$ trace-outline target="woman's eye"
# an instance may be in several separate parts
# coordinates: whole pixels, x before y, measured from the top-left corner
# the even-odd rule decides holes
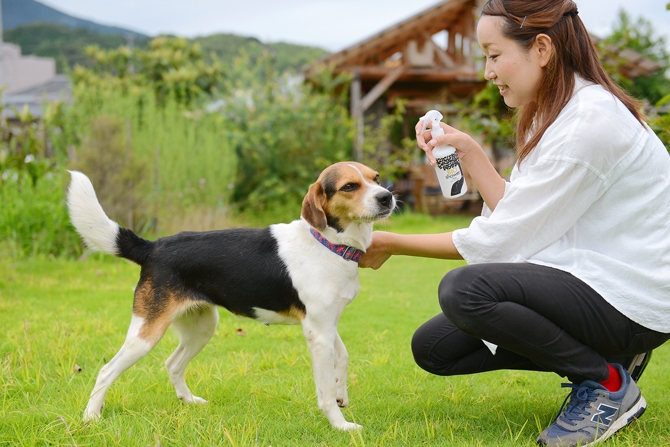
[[[491,55],[487,57],[489,58],[487,59],[491,60],[495,60],[498,56],[499,55]]]
[[[343,186],[342,186],[340,190],[344,192],[352,192],[359,188],[358,184],[352,183],[348,183]]]

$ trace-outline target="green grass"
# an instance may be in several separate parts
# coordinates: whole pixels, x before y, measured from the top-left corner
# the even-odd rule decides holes
[[[119,378],[109,390],[100,422],[84,424],[80,419],[99,369],[121,347],[130,318],[132,290],[138,277],[138,267],[125,261],[97,254],[84,262],[37,259],[18,262],[0,259],[0,445],[161,446],[532,446],[539,431],[551,420],[565,396],[561,378],[552,374],[504,371],[448,378],[429,375],[414,365],[409,346],[414,329],[439,311],[436,296],[437,285],[442,275],[462,262],[396,257],[378,271],[361,270],[362,289],[357,299],[346,308],[338,328],[350,354],[349,386],[350,408],[344,411],[346,418],[365,426],[361,432],[349,433],[332,430],[317,406],[308,350],[299,326],[264,326],[254,321],[235,317],[223,310],[216,336],[187,369],[186,377],[191,390],[211,402],[204,406],[187,406],[177,399],[162,364],[176,346],[176,337],[170,332],[149,355]],[[670,374],[670,349],[658,349],[640,384],[649,406],[643,418],[607,442],[613,446],[670,446],[670,388],[666,379]],[[383,228],[394,232],[439,232],[467,224],[469,218],[459,217],[436,219],[415,215],[397,216]]]

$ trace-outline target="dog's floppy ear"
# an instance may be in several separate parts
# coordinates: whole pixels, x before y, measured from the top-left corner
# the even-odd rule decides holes
[[[308,192],[303,201],[301,215],[309,224],[319,231],[323,231],[327,226],[327,218],[324,209],[326,202],[326,195],[320,182],[316,182],[310,186]]]

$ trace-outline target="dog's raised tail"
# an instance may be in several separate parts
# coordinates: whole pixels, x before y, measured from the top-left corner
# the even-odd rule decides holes
[[[93,186],[89,178],[83,173],[76,171],[68,171],[71,176],[71,182],[69,187],[67,201],[71,222],[88,247],[94,250],[99,251],[128,259],[142,266],[151,251],[153,243],[136,235],[133,231],[122,227],[108,217],[99,203]]]

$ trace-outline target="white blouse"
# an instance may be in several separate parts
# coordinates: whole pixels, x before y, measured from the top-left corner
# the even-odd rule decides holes
[[[632,320],[655,331],[670,333],[670,157],[660,139],[647,127],[640,124],[619,100],[600,86],[588,82],[578,76],[574,95],[522,165],[515,165],[502,198],[492,213],[485,205],[481,216],[476,217],[469,227],[453,232],[453,241],[459,252],[469,264],[500,262],[526,262],[554,267],[570,273],[587,283],[615,308]]]

